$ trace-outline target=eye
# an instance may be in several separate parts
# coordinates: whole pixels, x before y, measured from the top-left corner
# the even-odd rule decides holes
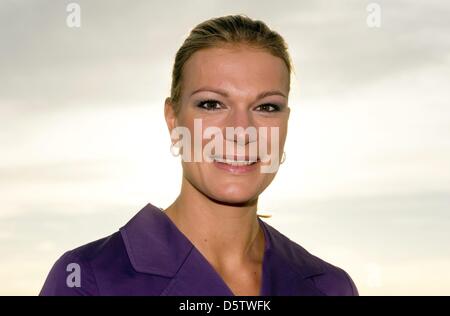
[[[268,103],[260,105],[257,108],[256,107],[257,111],[266,112],[276,112],[280,111],[280,106],[273,104]]]
[[[197,107],[201,108],[208,111],[212,111],[221,109],[222,106],[221,105],[219,101],[213,100],[207,99],[209,100],[200,101],[197,105]]]

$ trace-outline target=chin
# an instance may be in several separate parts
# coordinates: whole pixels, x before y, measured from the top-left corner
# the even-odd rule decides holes
[[[213,190],[209,195],[210,198],[219,202],[227,204],[243,204],[248,203],[258,198],[258,193],[256,192],[250,191],[248,187],[243,189],[241,186],[229,186],[227,187],[222,187],[217,190]]]

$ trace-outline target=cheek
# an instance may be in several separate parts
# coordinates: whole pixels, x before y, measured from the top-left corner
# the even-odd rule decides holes
[[[278,147],[280,151],[283,150],[287,135],[287,122],[285,122],[283,121],[278,127],[279,132],[278,139],[274,141],[276,141],[278,145]]]
[[[267,128],[258,139],[259,140],[263,141],[265,146],[269,152],[275,150],[282,151],[286,140],[287,132],[287,124],[276,124],[278,125],[273,125]]]
[[[286,140],[287,134],[287,126],[283,126],[280,128],[280,132],[279,139],[280,139],[279,144],[280,149],[282,149],[284,146]]]

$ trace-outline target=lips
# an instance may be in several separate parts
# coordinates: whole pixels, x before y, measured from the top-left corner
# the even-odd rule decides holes
[[[218,157],[213,157],[214,161],[217,162],[227,164],[233,166],[246,166],[251,165],[257,162],[258,160],[257,158],[253,158],[253,159],[242,157],[244,158],[235,158],[231,159]]]
[[[248,173],[256,169],[259,162],[259,158],[241,157],[233,157],[232,159],[228,158],[218,157],[210,157],[214,159],[213,164],[220,169],[236,174]]]

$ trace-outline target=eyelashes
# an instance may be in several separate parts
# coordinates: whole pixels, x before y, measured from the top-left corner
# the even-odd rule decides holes
[[[223,106],[219,101],[212,99],[206,99],[208,100],[203,100],[197,103],[196,105],[197,107],[207,111],[215,111],[219,110],[223,108]],[[282,108],[278,105],[270,103],[266,103],[259,105],[256,107],[256,111],[265,112],[279,112]]]
[[[265,103],[265,104],[260,105],[256,108],[258,108],[262,109],[257,111],[268,112],[279,112],[280,110],[280,106],[273,104],[269,103]],[[265,110],[262,110],[263,109]]]
[[[222,106],[219,101],[218,101],[211,99],[206,99],[208,100],[204,100],[197,103],[197,107],[208,111],[212,111],[219,110]],[[217,107],[218,104],[221,107],[217,108]],[[217,106],[212,106],[210,105],[214,105],[214,104]]]

